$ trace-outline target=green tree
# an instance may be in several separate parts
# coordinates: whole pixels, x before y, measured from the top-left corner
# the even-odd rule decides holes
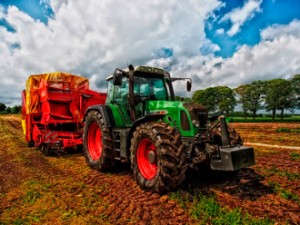
[[[13,113],[11,112],[12,108],[8,106],[5,111],[7,114],[8,114]]]
[[[210,87],[204,90],[199,90],[195,91],[192,97],[193,102],[195,102],[201,104],[205,106],[209,112],[215,112],[217,109],[217,95],[216,91],[214,87]]]
[[[235,89],[235,91],[240,97],[239,101],[242,105],[244,115],[245,118],[247,113],[249,110],[252,114],[253,119],[255,119],[257,114],[257,111],[263,108],[262,103],[263,100],[265,83],[264,82],[259,80],[260,81],[255,81],[250,84],[242,85]]]
[[[192,99],[187,97],[188,98],[184,98],[184,102],[188,102],[188,103],[192,102]]]
[[[295,94],[295,101],[296,101],[295,105],[297,105],[294,107],[300,108],[300,74],[295,74],[297,75],[294,75],[291,81],[292,84],[291,84]]]
[[[203,90],[199,90],[195,91],[192,97],[192,101],[203,105],[207,108],[209,112],[212,112],[219,111],[227,116],[228,116],[229,112],[233,111],[234,107],[236,104],[235,96],[233,90],[228,87],[224,86],[218,86],[216,87],[210,87],[208,88]]]
[[[266,108],[268,111],[272,111],[272,118],[274,121],[276,114],[276,110],[280,110],[281,112],[281,119],[283,119],[283,114],[285,109],[287,109],[291,111],[296,107],[296,101],[295,92],[292,86],[293,86],[292,82],[284,79],[275,79],[267,81],[266,92],[265,100]]]
[[[234,91],[238,94],[239,98],[238,103],[240,103],[243,110],[243,115],[245,119],[247,118],[247,114],[251,107],[250,106],[250,97],[251,85],[249,84],[244,84],[246,85],[241,85],[234,89]]]
[[[265,82],[258,80],[259,81],[254,81],[250,84],[249,95],[249,109],[252,113],[253,120],[254,118],[255,120],[258,109],[259,110],[264,108],[262,104],[265,91]]]
[[[292,82],[289,80],[282,80],[279,89],[281,93],[281,95],[278,100],[278,108],[281,112],[281,120],[283,120],[284,110],[286,109],[290,111],[291,112],[293,112],[294,108],[296,108],[297,104],[297,101],[294,88]]]
[[[233,111],[235,106],[237,102],[235,98],[235,94],[233,90],[230,88],[226,86],[217,86],[219,87],[215,87],[217,96],[217,103],[219,111],[221,111],[221,113],[228,117],[229,113]]]
[[[175,96],[175,101],[189,102],[192,102],[192,99],[187,97],[186,98],[178,96]]]
[[[178,96],[175,96],[175,101],[182,101],[182,97]]]
[[[21,105],[15,105],[17,106],[13,106],[11,109],[11,113],[16,114],[20,113],[21,111],[21,107],[22,109]]]
[[[6,105],[4,103],[0,103],[0,112],[7,110],[6,109]]]

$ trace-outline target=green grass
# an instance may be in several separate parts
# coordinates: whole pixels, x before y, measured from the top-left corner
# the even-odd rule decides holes
[[[25,195],[23,199],[23,203],[29,203],[27,204],[32,205],[42,196],[39,192],[33,191],[28,191]]]
[[[291,155],[290,156],[292,160],[296,161],[300,161],[300,153],[294,152],[293,152],[289,154]]]
[[[271,117],[257,117],[254,119],[251,117],[247,117],[246,119],[243,117],[231,117],[227,118],[227,121],[234,122],[300,122],[300,116],[292,116],[288,117],[284,117],[282,121],[279,117],[276,117],[274,121],[273,121]]]
[[[277,127],[276,132],[291,132],[291,129],[289,128],[278,128]]]
[[[276,132],[281,132],[288,133],[292,132],[293,133],[300,133],[300,128],[294,129],[287,128],[281,127],[282,128],[278,128],[277,127]]]
[[[292,173],[285,170],[283,171],[278,169],[274,166],[270,167],[272,168],[265,169],[265,170],[268,175],[269,176],[273,175],[277,175],[283,177],[288,177],[286,178],[290,181],[300,180],[300,174],[298,173]]]
[[[300,206],[300,200],[298,196],[290,191],[282,188],[279,184],[271,182],[269,182],[269,184],[275,193],[279,194],[282,198],[289,200],[291,200],[295,202]]]
[[[246,224],[261,225],[265,225],[273,224],[275,223],[268,219],[258,219],[254,217],[247,213],[243,213],[240,208],[228,209],[220,206],[217,202],[214,196],[206,196],[201,194],[193,198],[191,203],[188,198],[177,192],[171,194],[170,198],[175,200],[184,208],[188,210],[190,215],[193,219],[197,220],[198,224],[202,224],[225,225],[229,224],[234,225],[242,225]]]

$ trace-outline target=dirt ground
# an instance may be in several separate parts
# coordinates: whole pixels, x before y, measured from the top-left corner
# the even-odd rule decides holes
[[[192,218],[187,208],[183,208],[178,202],[170,198],[170,193],[162,196],[141,190],[134,181],[129,167],[121,168],[117,171],[109,173],[101,173],[91,169],[87,165],[81,153],[75,153],[50,157],[44,157],[36,148],[28,148],[23,136],[19,116],[0,115],[0,224],[196,224],[200,222]],[[269,218],[278,224],[300,224],[300,179],[299,175],[300,167],[299,151],[292,148],[275,148],[255,145],[256,165],[233,174],[219,173],[190,173],[187,180],[176,190],[192,197],[200,193],[204,195],[214,193],[220,206],[231,209],[239,207],[243,212],[247,212],[258,218]],[[293,129],[300,129],[300,124],[274,124],[270,123],[252,124],[239,124],[232,124],[247,143],[263,143],[273,145],[300,146],[300,134],[295,132],[275,132],[278,127]]]

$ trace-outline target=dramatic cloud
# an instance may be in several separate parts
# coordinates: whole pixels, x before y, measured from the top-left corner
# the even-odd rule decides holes
[[[261,10],[260,6],[262,2],[262,0],[250,0],[246,2],[242,8],[237,8],[226,14],[220,21],[221,22],[227,21],[229,20],[232,24],[231,28],[226,32],[229,36],[233,36],[239,32],[240,32],[241,26],[242,26],[246,23],[245,22],[253,18],[256,12],[261,12]]]
[[[13,6],[9,7],[6,14],[0,9],[0,14],[10,25],[15,32],[8,32],[5,27],[0,27],[0,47],[1,55],[0,70],[2,81],[0,85],[0,101],[9,104],[15,104],[14,100],[18,98],[28,75],[54,71],[65,71],[90,77],[93,89],[103,90],[105,77],[117,67],[125,67],[130,63],[135,65],[151,63],[152,60],[162,61],[171,54],[172,61],[180,60],[183,56],[188,58],[198,56],[203,43],[211,45],[208,49],[212,50],[218,48],[205,38],[204,27],[204,22],[207,15],[221,4],[217,1],[197,1],[191,0],[182,2],[169,0],[144,2],[131,0],[102,1],[92,0],[87,3],[83,1],[54,0],[50,2],[54,15],[49,19],[47,24],[37,21]],[[161,56],[161,49],[166,49],[170,52]],[[46,8],[49,1],[40,1]]]
[[[223,30],[225,29],[221,28],[217,30],[216,29],[216,33],[219,35],[223,35],[225,31]]]
[[[291,35],[300,38],[300,21],[298,20],[294,20],[288,25],[283,25],[275,24],[269,27],[261,32],[261,38],[264,40],[268,40],[266,39],[272,40],[280,36],[287,35]]]
[[[186,1],[172,1],[174,0],[144,2],[131,0],[100,1],[92,0],[87,3],[83,1],[54,0],[50,2],[53,14],[46,24],[32,18],[14,6],[9,7],[6,11],[0,7],[0,19],[6,21],[12,28],[8,30],[5,26],[0,26],[0,51],[1,55],[0,66],[0,101],[8,105],[20,104],[20,94],[27,78],[31,74],[59,71],[64,71],[85,76],[90,78],[91,88],[100,91],[105,91],[105,79],[116,67],[123,68],[130,64],[139,65],[143,64],[157,66],[167,69],[174,77],[191,77],[193,81],[193,91],[211,86],[222,85],[233,87],[259,79],[265,80],[279,77],[288,78],[295,74],[300,72],[300,41],[299,32],[300,22],[296,20],[287,25],[274,25],[261,31],[261,42],[253,47],[241,46],[231,58],[215,57],[215,52],[221,48],[207,39],[204,30],[208,15],[212,15],[214,10],[224,6],[221,2],[209,0],[201,1],[190,0]],[[261,1],[248,1],[242,9],[237,9],[224,16],[239,28],[258,11],[259,13]],[[178,82],[174,84],[178,95],[187,96],[183,82]],[[49,8],[49,1],[43,0],[40,2]],[[220,29],[217,33],[221,35],[226,31]]]
[[[199,69],[199,71],[194,71],[197,75],[197,79],[203,82],[196,87],[198,88],[199,86],[204,88],[210,86],[223,85],[227,85],[231,87],[236,87],[242,84],[249,83],[254,80],[266,80],[278,78],[283,78],[287,79],[300,72],[300,45],[300,32],[299,34],[300,21],[293,21],[289,24],[284,26],[282,25],[274,25],[266,29],[261,32],[262,41],[253,47],[245,46],[247,45],[241,46],[231,58],[224,59],[219,57],[213,57],[201,65],[196,65]],[[192,63],[191,59],[189,62]]]
[[[4,9],[0,4],[0,19],[4,18],[5,13],[4,15]]]

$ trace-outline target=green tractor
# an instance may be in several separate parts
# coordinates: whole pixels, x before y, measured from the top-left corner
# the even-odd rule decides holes
[[[117,163],[130,163],[134,177],[142,189],[160,193],[173,189],[182,183],[186,177],[187,168],[198,168],[205,163],[209,165],[212,170],[235,171],[249,166],[254,165],[254,148],[243,146],[240,136],[226,124],[224,117],[220,116],[213,121],[208,118],[208,113],[204,106],[198,104],[175,101],[174,92],[172,82],[176,80],[187,80],[187,91],[191,90],[191,78],[172,78],[168,72],[158,68],[143,66],[134,68],[131,64],[127,70],[116,69],[113,74],[107,78],[108,84],[106,105],[94,105],[87,109],[83,131],[83,145],[85,158],[90,167],[102,171],[111,170]]]

